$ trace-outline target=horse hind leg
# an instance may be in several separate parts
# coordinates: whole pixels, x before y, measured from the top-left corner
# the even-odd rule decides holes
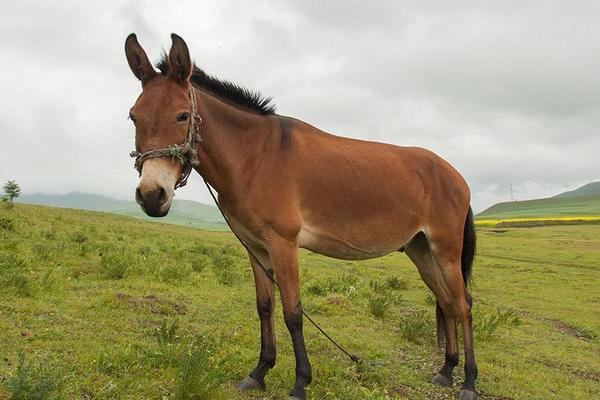
[[[457,326],[457,320],[452,310],[448,308],[447,302],[443,302],[444,308],[440,303],[440,299],[447,298],[444,288],[439,282],[440,276],[438,267],[430,251],[428,243],[423,233],[416,236],[405,249],[406,253],[416,266],[423,280],[436,297],[436,312],[437,334],[437,341],[440,348],[444,345],[445,349],[445,362],[443,366],[432,381],[433,384],[447,387],[452,385],[453,381],[452,376],[454,368],[458,365],[459,358],[458,351]]]
[[[477,368],[474,355],[473,344],[471,306],[471,300],[468,294],[462,271],[461,260],[461,252],[462,246],[457,246],[450,243],[435,243],[434,250],[423,234],[419,239],[412,241],[406,252],[416,265],[423,279],[429,288],[435,293],[437,301],[438,332],[444,328],[445,336],[446,359],[444,364],[432,382],[446,387],[452,384],[452,373],[458,362],[457,322],[460,322],[462,328],[465,354],[465,380],[459,396],[459,400],[476,400],[475,382],[477,375]]]
[[[478,372],[474,352],[472,324],[472,300],[467,290],[467,282],[472,256],[464,258],[463,247],[472,245],[468,243],[453,244],[455,243],[447,242],[434,248],[432,254],[441,272],[442,282],[448,297],[442,300],[441,304],[443,308],[448,310],[448,313],[455,317],[461,325],[465,358],[464,367],[465,379],[459,395],[459,400],[474,400],[478,397],[475,387]]]

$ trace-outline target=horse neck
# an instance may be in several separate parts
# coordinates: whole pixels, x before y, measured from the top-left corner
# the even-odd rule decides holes
[[[198,153],[199,165],[196,169],[209,184],[216,189],[220,196],[225,196],[232,191],[243,178],[244,169],[251,165],[255,166],[270,130],[271,123],[267,116],[256,114],[227,103],[199,89],[196,89],[198,100],[198,111],[203,119],[201,130],[202,141],[198,145]]]

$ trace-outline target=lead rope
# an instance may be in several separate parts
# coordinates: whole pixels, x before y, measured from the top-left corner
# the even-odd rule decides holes
[[[233,229],[227,217],[223,211],[211,187],[203,177],[203,180],[212,198],[228,226],[234,235],[244,248],[250,253],[261,268],[277,288],[281,291],[281,289],[274,277],[249,247]],[[306,311],[302,307],[302,313],[311,324],[319,331],[336,347],[348,357],[352,361],[356,363],[361,361],[360,357],[357,356],[350,353],[343,347],[339,344],[322,328],[308,315]]]

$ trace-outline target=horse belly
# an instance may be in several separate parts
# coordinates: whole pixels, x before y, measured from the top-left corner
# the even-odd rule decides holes
[[[298,243],[299,247],[330,257],[348,260],[355,260],[375,258],[383,256],[392,252],[400,250],[417,232],[386,238],[378,234],[378,240],[375,240],[367,234],[362,236],[350,237],[348,235],[336,234],[308,226],[304,225],[298,235]]]

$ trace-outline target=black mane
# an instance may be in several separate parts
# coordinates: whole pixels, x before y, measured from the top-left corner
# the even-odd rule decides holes
[[[276,106],[271,103],[272,97],[265,97],[258,91],[250,90],[227,80],[221,80],[206,73],[201,69],[194,65],[191,80],[192,84],[199,88],[203,89],[220,98],[248,110],[264,115],[276,114]],[[163,54],[156,66],[161,72],[164,75],[168,73],[170,68],[167,55]]]

